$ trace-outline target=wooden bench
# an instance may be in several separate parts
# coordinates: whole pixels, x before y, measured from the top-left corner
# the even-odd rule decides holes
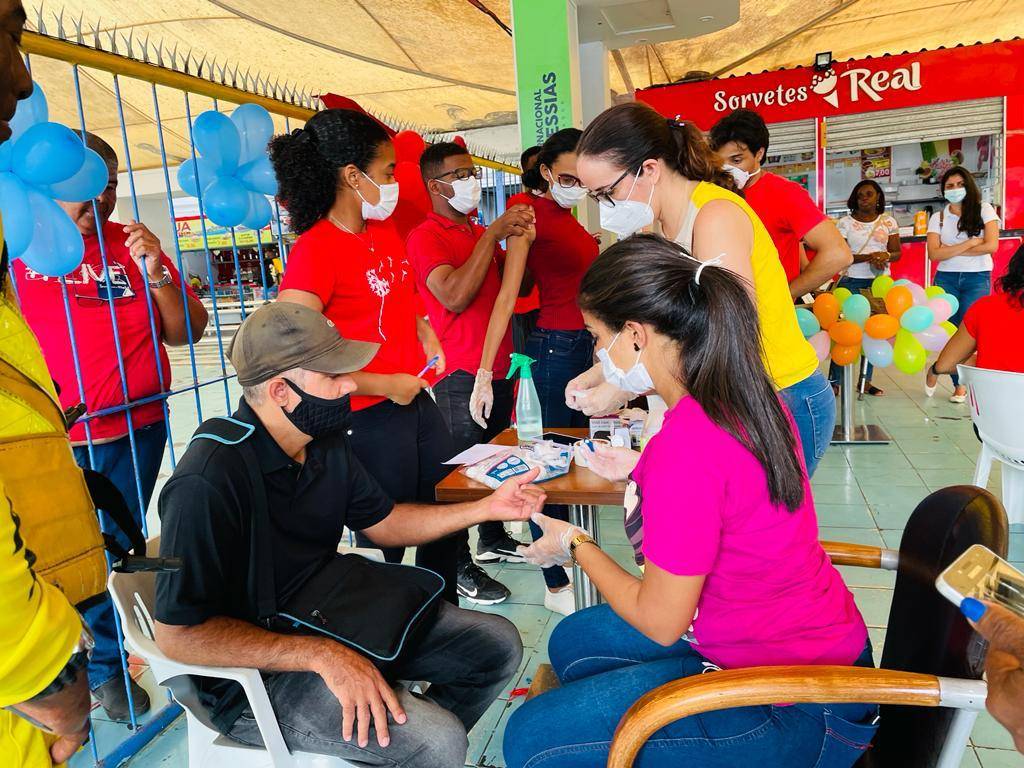
[[[529,700],[547,691],[560,687],[560,683],[556,674],[550,664],[539,664],[534,675],[525,699]]]

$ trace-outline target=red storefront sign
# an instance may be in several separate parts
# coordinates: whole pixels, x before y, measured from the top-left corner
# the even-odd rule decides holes
[[[769,123],[893,109],[1024,93],[1024,79],[1018,76],[1024,54],[1024,41],[1011,41],[834,63],[829,70],[822,72],[806,67],[735,77],[638,90],[635,98],[649,104],[666,116],[679,116],[706,131],[722,117],[741,107],[756,111]]]

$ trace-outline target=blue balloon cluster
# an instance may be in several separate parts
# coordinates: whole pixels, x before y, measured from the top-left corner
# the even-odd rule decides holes
[[[189,195],[202,198],[206,216],[216,224],[226,227],[243,226],[257,231],[270,223],[272,212],[266,196],[277,194],[277,182],[267,152],[267,146],[273,134],[274,124],[269,112],[261,106],[249,103],[239,106],[230,117],[214,110],[203,112],[193,123],[193,142],[200,156],[182,163],[177,176],[180,187]]]
[[[96,152],[84,146],[82,139],[66,126],[48,121],[48,107],[44,91],[36,83],[31,96],[19,104],[11,125],[12,137],[0,146],[0,209],[4,224],[4,235],[11,258],[20,259],[32,270],[49,276],[60,277],[74,270],[81,262],[84,252],[83,240],[74,222],[54,201],[86,202],[100,195],[109,183],[109,173],[106,163]]]

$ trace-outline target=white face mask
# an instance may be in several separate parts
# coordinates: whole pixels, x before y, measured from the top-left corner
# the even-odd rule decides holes
[[[472,176],[464,179],[458,179],[452,182],[440,182],[451,185],[453,192],[453,196],[447,199],[450,205],[457,211],[464,214],[468,214],[478,207],[482,194],[480,180]]]
[[[967,197],[967,192],[966,188],[956,188],[952,189],[949,189],[944,192],[944,196],[947,201],[952,204],[961,203]]]
[[[362,200],[361,212],[363,220],[386,220],[395,210],[399,196],[399,186],[397,182],[379,185],[364,172],[363,175],[378,188],[380,195],[379,203],[373,205],[369,204],[358,189],[355,190]]]
[[[607,348],[597,349],[597,356],[601,363],[604,377],[607,382],[626,392],[636,395],[642,395],[654,389],[654,384],[645,366],[640,360],[642,350],[638,351],[635,363],[628,371],[624,371],[611,360],[608,350],[612,347],[620,336],[620,331],[613,339]]]
[[[736,183],[738,188],[742,190],[753,176],[755,176],[761,172],[760,168],[756,171],[752,172],[748,172],[741,168],[728,164],[724,164],[723,169],[733,177]]]
[[[654,186],[646,203],[629,199],[643,170],[642,165],[636,175],[626,199],[614,201],[614,206],[601,201],[600,206],[600,224],[602,228],[611,232],[621,239],[626,238],[654,222],[654,211],[650,204],[653,198]]]
[[[582,186],[576,186],[567,188],[560,185],[553,178],[545,178],[548,182],[550,191],[555,202],[560,206],[566,209],[570,209],[575,207],[587,196],[587,189]]]

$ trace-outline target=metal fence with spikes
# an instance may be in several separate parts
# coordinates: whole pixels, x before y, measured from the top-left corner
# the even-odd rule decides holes
[[[180,303],[189,317],[188,285],[194,287],[210,318],[204,337],[163,353],[160,311],[150,293],[145,269],[139,272],[139,291],[128,285],[126,248],[97,234],[98,255],[91,250],[81,269],[54,282],[14,262],[15,285],[25,294],[35,279],[60,292],[65,317],[36,322],[54,323],[67,330],[70,350],[46,347],[51,328],[37,328],[48,356],[71,354],[74,379],[61,383],[66,400],[91,406],[80,420],[84,436],[75,447],[78,461],[102,469],[103,456],[119,444],[130,459],[123,491],[135,508],[155,522],[155,498],[202,419],[233,412],[240,392],[225,354],[232,334],[246,314],[276,294],[275,278],[285,266],[291,238],[276,200],[272,224],[263,231],[215,229],[204,214],[203,199],[187,198],[174,181],[176,165],[197,155],[192,136],[193,119],[208,108],[228,112],[241,103],[259,103],[271,113],[278,133],[302,125],[321,106],[317,89],[222,60],[205,52],[171,46],[131,29],[124,31],[40,8],[22,42],[30,69],[47,94],[51,120],[102,136],[119,155],[121,191],[113,219],[140,221],[158,235],[173,272],[180,276]],[[152,683],[139,660],[122,658],[123,679],[137,679],[148,689],[154,711],[127,724],[112,722],[94,709],[90,746],[72,759],[72,768],[117,766],[136,753],[180,715],[180,707]],[[493,155],[477,159],[486,166],[481,217],[486,223],[503,211],[507,197],[521,186],[514,169],[493,160]],[[116,403],[92,404],[98,358],[116,366]],[[130,306],[143,317],[143,356],[128,348],[125,318]],[[99,317],[111,330],[112,348],[98,354],[87,325]],[[157,391],[138,393],[130,384],[142,366],[156,371]],[[128,433],[111,441],[97,437],[111,417],[121,420]],[[396,129],[414,128],[404,121],[377,115]],[[96,200],[91,207],[95,221],[102,220]]]

